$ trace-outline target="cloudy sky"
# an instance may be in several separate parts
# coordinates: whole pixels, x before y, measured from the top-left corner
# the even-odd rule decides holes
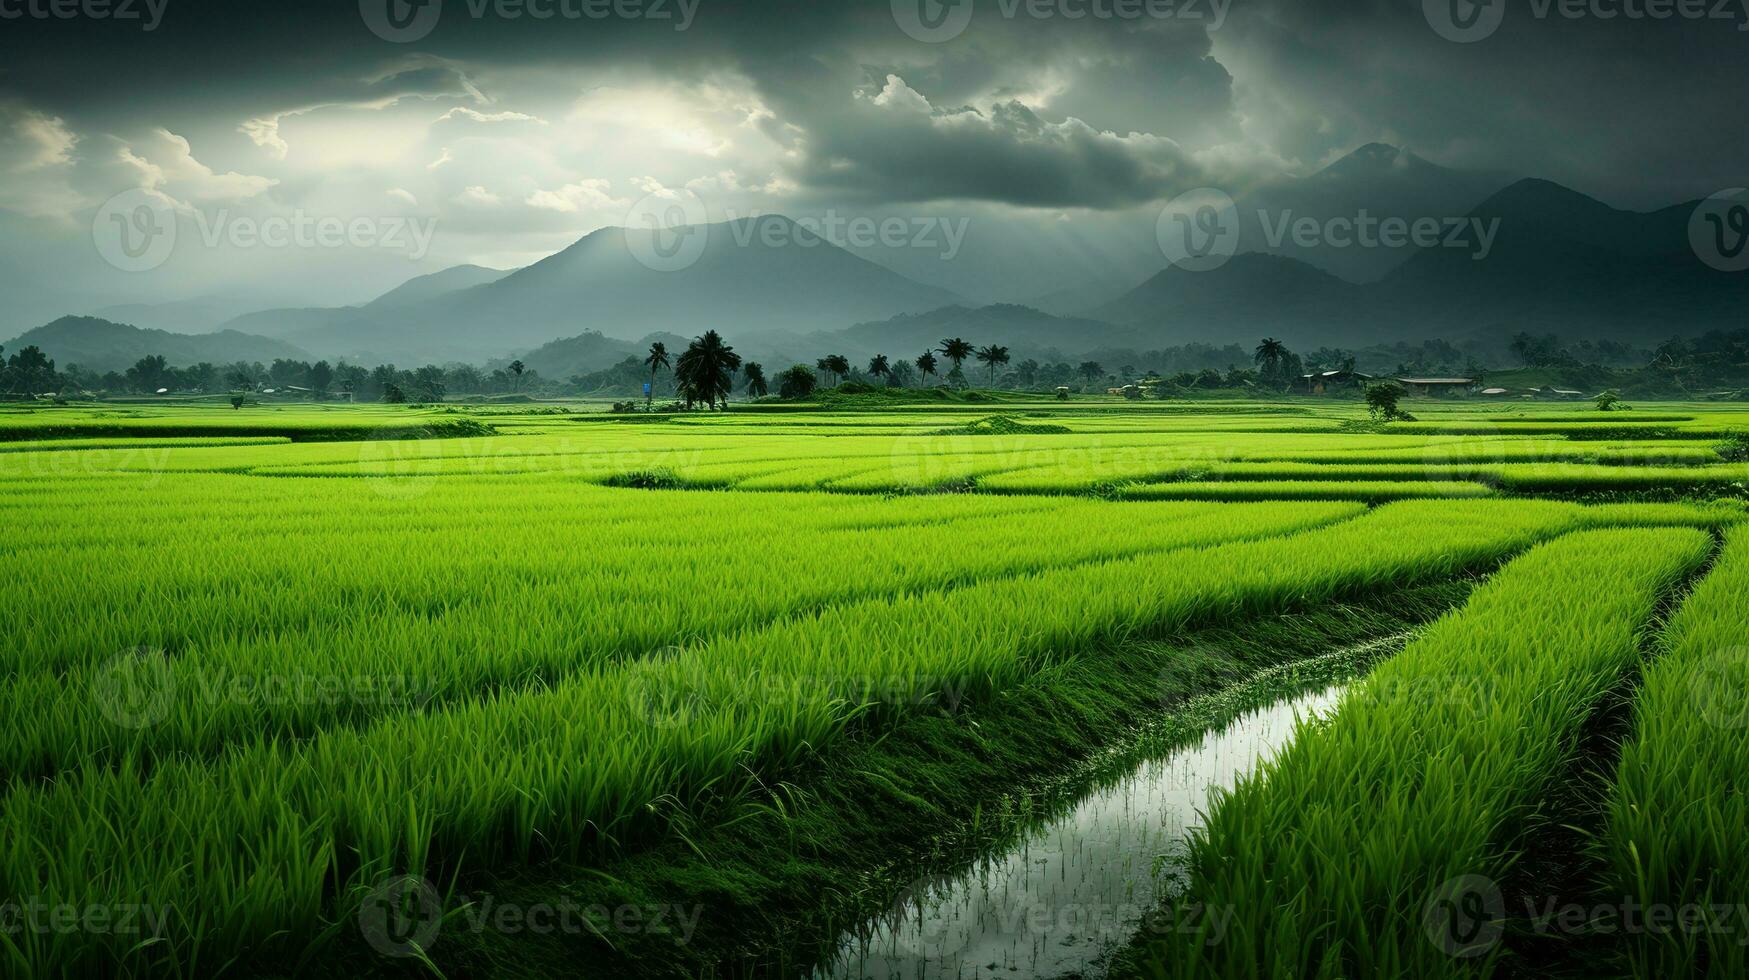
[[[968,223],[962,249],[903,247],[889,265],[979,298],[1018,298],[1093,277],[1138,276],[1164,263],[1147,249],[1162,200],[1200,185],[1238,188],[1282,174],[1309,174],[1367,142],[1386,141],[1448,166],[1548,177],[1621,207],[1653,208],[1749,183],[1749,9],[1696,0],[1632,0],[1496,0],[1487,8],[1456,0],[908,0],[855,3],[814,0],[304,0],[0,0],[0,288],[54,293],[91,306],[243,291],[254,301],[310,305],[361,301],[413,275],[466,261],[502,268],[525,264],[663,200],[705,209],[712,220],[760,211]],[[174,210],[182,230],[173,254],[146,273],[119,272],[92,241],[107,202],[127,193]],[[267,247],[247,237],[268,219],[343,222],[347,233],[325,243]]]

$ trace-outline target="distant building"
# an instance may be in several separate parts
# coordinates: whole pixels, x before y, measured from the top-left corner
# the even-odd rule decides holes
[[[1400,377],[1395,379],[1409,395],[1434,397],[1464,397],[1469,395],[1477,383],[1474,378],[1422,378]]]
[[[1571,401],[1584,399],[1586,397],[1583,392],[1569,389],[1562,389],[1551,386],[1546,386],[1535,390],[1535,395],[1539,398],[1550,400]]]
[[[1301,380],[1308,394],[1322,395],[1331,391],[1358,387],[1368,381],[1372,380],[1372,376],[1359,372],[1343,370],[1335,370],[1302,375]]]
[[[1483,389],[1480,394],[1487,397],[1508,397],[1511,393],[1509,389],[1496,387]]]

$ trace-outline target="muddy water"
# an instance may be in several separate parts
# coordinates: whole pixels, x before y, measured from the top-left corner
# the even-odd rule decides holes
[[[1186,834],[1199,824],[1211,788],[1228,786],[1290,740],[1296,717],[1329,712],[1339,697],[1338,689],[1303,696],[1246,714],[1194,745],[1144,764],[1116,782],[1092,793],[1066,812],[1032,830],[1005,853],[993,855],[956,877],[916,883],[895,902],[891,912],[841,939],[835,960],[813,971],[814,978],[922,979],[930,978],[1102,976],[1105,957],[1129,942],[1164,898],[1183,888],[1182,873],[1172,858],[1184,855]],[[1218,917],[1195,923],[1185,917],[1173,925],[1218,935]]]

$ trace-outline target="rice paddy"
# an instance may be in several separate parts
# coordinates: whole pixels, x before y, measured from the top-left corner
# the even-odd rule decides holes
[[[731,840],[740,823],[827,805],[831,778],[881,787],[888,777],[830,763],[920,725],[974,730],[1016,690],[1155,650],[1171,677],[1193,665],[1187,638],[1463,582],[1475,590],[1210,807],[1163,914],[1196,906],[1229,910],[1224,938],[1142,935],[1109,970],[1157,975],[1385,977],[1509,973],[1544,955],[1520,896],[1610,896],[1672,907],[1745,902],[1742,795],[1730,787],[1743,766],[1741,711],[1749,469],[1723,445],[1749,415],[1715,405],[1664,405],[1627,419],[1528,406],[1416,405],[1417,423],[1370,423],[1355,408],[1316,401],[1139,405],[1118,400],[869,410],[746,407],[724,414],[626,419],[575,405],[529,412],[506,407],[28,408],[0,413],[0,493],[11,585],[1,596],[0,833],[0,962],[18,976],[478,975],[610,971],[669,976],[668,966],[620,952],[638,943],[600,920],[560,942],[505,929],[446,943],[434,927],[474,913],[465,895],[531,874],[554,896],[621,888],[659,866],[663,902],[702,912],[701,936],[723,936],[737,899],[702,842]],[[1585,949],[1583,967],[1742,974],[1743,957],[1715,932],[1618,936]],[[837,880],[792,880],[876,908],[892,902],[887,874],[929,859],[929,839],[880,869],[795,847],[799,864],[758,869],[775,880],[821,866]],[[772,934],[689,951],[721,976],[773,971],[746,951],[797,930],[830,955],[837,924],[772,910]],[[1448,942],[1429,932],[1428,908],[1468,907],[1477,881],[1485,914]],[[1539,878],[1547,836],[1567,824],[1592,835]],[[1069,727],[1055,735],[1087,756],[1102,747]],[[1694,711],[1693,691],[1714,683],[1721,694]],[[1040,780],[1070,759],[1031,759]],[[939,818],[976,824],[983,804]]]

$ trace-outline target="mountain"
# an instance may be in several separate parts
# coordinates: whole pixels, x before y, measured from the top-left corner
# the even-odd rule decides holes
[[[561,379],[602,370],[632,356],[643,359],[651,343],[658,341],[665,343],[673,359],[685,350],[689,339],[673,334],[650,335],[636,342],[609,338],[596,331],[587,331],[581,335],[551,341],[527,353],[521,358],[528,367],[546,377]]]
[[[1309,218],[1321,229],[1332,219],[1354,221],[1364,214],[1369,219],[1399,218],[1407,222],[1428,218],[1442,219],[1463,216],[1510,182],[1510,178],[1499,173],[1452,169],[1436,165],[1407,150],[1379,142],[1364,146],[1310,176],[1278,178],[1251,189],[1237,198],[1241,229],[1240,248],[1297,259],[1354,283],[1377,281],[1415,254],[1413,246],[1391,247],[1357,243],[1341,247],[1296,242],[1293,227]]]
[[[213,331],[232,319],[260,308],[262,302],[239,296],[205,296],[187,300],[159,303],[134,303],[110,306],[89,311],[89,315],[95,318],[174,333],[195,334]]]
[[[1252,252],[1237,254],[1216,270],[1194,273],[1172,266],[1122,298],[1088,312],[1091,317],[1153,332],[1153,344],[1276,336],[1293,346],[1365,346],[1385,341],[1478,340],[1500,349],[1518,332],[1647,342],[1741,326],[1749,295],[1749,274],[1718,272],[1699,259],[1689,241],[1689,223],[1700,201],[1648,212],[1622,211],[1550,181],[1526,179],[1510,184],[1455,221],[1463,239],[1422,249],[1377,283],[1353,285],[1295,259]]]
[[[309,355],[296,347],[277,340],[230,331],[196,335],[177,334],[89,317],[67,316],[25,332],[4,346],[13,352],[31,344],[39,347],[61,367],[75,364],[90,371],[122,371],[147,355],[163,355],[173,367],[206,362],[220,364],[239,360],[269,362],[277,358],[308,359]]]
[[[858,322],[940,307],[958,301],[952,293],[915,282],[825,241],[784,216],[773,215],[667,231],[659,243],[653,231],[604,227],[555,255],[494,281],[391,309],[339,311],[322,324],[275,324],[287,339],[327,354],[417,359],[494,357],[593,331],[612,338],[630,338],[670,329],[690,335],[710,327],[739,338],[846,327]],[[660,246],[672,242],[693,246],[697,253],[686,252],[666,272]]]
[[[1216,269],[1197,272],[1171,266],[1114,301],[1089,312],[1092,317],[1134,329],[1141,345],[1155,348],[1192,342],[1228,342],[1234,339],[1275,335],[1291,346],[1357,342],[1374,334],[1376,325],[1361,312],[1368,288],[1352,284],[1295,259],[1252,252],[1238,254]]]
[[[412,279],[365,305],[363,309],[373,311],[400,309],[431,301],[446,294],[495,282],[511,273],[501,270],[495,270],[475,265],[461,265]]]
[[[1134,340],[1136,332],[1107,322],[1084,318],[1055,316],[1026,306],[999,304],[980,307],[950,306],[918,314],[906,314],[879,321],[860,324],[832,336],[816,338],[820,344],[859,359],[878,353],[908,359],[939,346],[942,339],[962,336],[976,344],[998,343],[1011,348],[1011,357],[1059,357],[1101,346],[1112,346]]]
[[[1622,211],[1550,181],[1527,179],[1509,186],[1477,207],[1469,219],[1496,228],[1493,245],[1484,258],[1467,249],[1431,248],[1417,254],[1378,286],[1372,304],[1384,321],[1413,317],[1419,333],[1449,336],[1508,336],[1522,331],[1645,341],[1740,326],[1749,296],[1749,274],[1717,272],[1699,259],[1689,241],[1689,222],[1700,202],[1690,202],[1650,212]]]

